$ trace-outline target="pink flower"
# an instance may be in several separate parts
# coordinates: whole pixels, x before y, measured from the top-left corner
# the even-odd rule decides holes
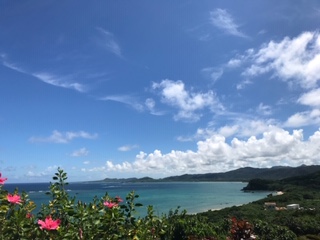
[[[19,195],[15,194],[14,195],[8,194],[7,197],[8,202],[12,203],[13,204],[21,204],[21,197]]]
[[[50,217],[52,216],[47,216],[45,220],[46,221],[38,220],[38,224],[40,225],[40,229],[53,230],[57,230],[59,227],[61,221],[60,219],[54,220]]]
[[[30,213],[27,213],[26,216],[26,218],[30,219],[31,218],[34,216]]]
[[[105,201],[103,204],[105,205],[103,206],[105,206],[111,209],[111,208],[116,207],[119,205],[117,203]]]
[[[115,199],[117,203],[123,202],[123,199],[118,196],[116,196]]]
[[[0,184],[3,185],[4,183],[7,179],[8,178],[1,178],[1,172],[0,174]]]

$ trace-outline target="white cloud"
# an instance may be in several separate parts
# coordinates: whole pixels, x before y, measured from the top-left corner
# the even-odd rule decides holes
[[[137,99],[132,96],[128,95],[111,95],[100,98],[99,100],[106,101],[113,101],[122,103],[130,106],[138,111],[142,112],[145,109],[143,105],[138,102]]]
[[[239,132],[240,125],[239,127],[239,125],[234,125],[230,126],[226,125],[226,126],[221,127],[218,132],[220,136],[221,135],[225,137],[233,136],[234,135],[238,132]]]
[[[261,102],[257,108],[257,113],[261,114],[262,115],[266,115],[264,116],[270,115],[272,114],[272,110],[271,106],[265,105],[262,103]]]
[[[119,147],[118,150],[123,152],[130,151],[133,149],[138,148],[138,145],[126,145]]]
[[[243,89],[248,85],[252,84],[253,82],[247,79],[243,81],[242,81],[236,85],[236,89],[239,90]]]
[[[30,178],[41,178],[45,179],[49,178],[56,172],[59,167],[60,166],[55,165],[54,166],[50,166],[45,169],[46,170],[40,171],[35,171],[37,172],[29,170],[25,175],[25,177]]]
[[[304,105],[315,107],[320,107],[320,88],[316,88],[318,89],[314,89],[304,94],[299,98],[297,102]],[[319,66],[320,68],[320,65]]]
[[[96,29],[101,33],[103,37],[100,42],[103,47],[107,50],[111,52],[117,56],[120,57],[122,57],[122,54],[121,49],[119,45],[115,40],[114,35],[108,31],[102,28],[98,27]]]
[[[166,79],[161,81],[160,83],[153,83],[152,87],[154,91],[155,90],[160,89],[160,94],[162,97],[162,102],[167,104],[178,109],[178,113],[174,115],[174,119],[177,120],[197,121],[201,118],[201,114],[197,112],[204,109],[208,108],[212,110],[222,110],[223,108],[212,91],[209,91],[205,93],[201,93],[189,92],[185,89],[185,84],[181,81],[174,81]]]
[[[240,31],[239,32],[239,27],[235,22],[233,18],[226,10],[218,8],[213,11],[210,12],[210,20],[212,24],[213,25],[218,28],[224,31],[228,34],[240,37],[246,37],[246,35]]]
[[[90,161],[85,161],[82,163],[86,165],[90,164]]]
[[[31,75],[44,82],[51,85],[59,87],[71,89],[75,90],[79,92],[84,92],[86,91],[86,87],[82,84],[74,82],[72,82],[63,77],[58,77],[53,75],[49,73],[41,72],[43,73],[35,73],[31,74]]]
[[[318,109],[314,109],[310,111],[300,112],[296,113],[289,117],[287,121],[284,124],[284,126],[289,127],[298,127],[310,125],[319,125],[320,123],[320,110]]]
[[[155,101],[151,98],[147,98],[145,101],[145,105],[148,111],[153,115],[158,115],[158,116],[166,114],[162,111],[159,111],[155,109]]]
[[[155,101],[151,98],[147,98],[144,103],[140,103],[138,99],[136,97],[129,95],[110,95],[108,96],[107,96],[99,98],[99,100],[106,101],[113,101],[125,104],[140,112],[148,111],[150,114],[154,115],[158,115],[158,116],[166,114],[162,111],[160,111],[156,110],[155,103]]]
[[[241,167],[249,166],[256,167],[267,167],[285,164],[290,160],[290,166],[297,166],[303,164],[316,164],[320,157],[319,144],[320,146],[320,131],[316,131],[309,139],[303,141],[303,130],[295,130],[291,133],[280,128],[270,126],[269,131],[264,132],[260,138],[252,136],[244,140],[240,140],[234,137],[229,144],[222,135],[215,134],[203,141],[198,141],[196,151],[186,150],[188,151],[174,151],[164,154],[159,150],[156,150],[152,153],[148,153],[140,152],[133,163],[125,162],[119,164],[115,164],[110,161],[106,163],[104,171],[138,172],[148,174],[161,172],[164,176],[169,175],[177,175],[185,173],[193,173],[222,172]]]
[[[227,67],[233,68],[238,67],[242,64],[242,60],[237,58],[232,58],[234,59],[229,60],[227,64]]]
[[[201,70],[202,73],[210,79],[211,79],[213,83],[217,81],[223,74],[223,69],[221,68],[207,67],[209,68],[205,68]]]
[[[81,92],[85,92],[86,90],[86,86],[80,83],[74,82],[67,77],[55,76],[50,73],[44,72],[39,73],[35,73],[29,72],[20,67],[19,67],[15,64],[10,62],[7,60],[7,56],[5,54],[1,54],[0,57],[3,65],[6,67],[18,72],[35,77],[36,78],[41,81],[54,86],[59,87],[76,90],[76,91]]]
[[[73,152],[71,154],[72,157],[78,157],[87,156],[89,152],[86,148],[82,148],[77,150],[76,150]]]
[[[1,55],[2,64],[6,67],[12,70],[22,73],[27,73],[20,67],[19,67],[15,64],[10,62],[6,59],[6,55],[4,54]]]
[[[272,131],[279,128],[277,123],[272,119],[254,119],[252,120],[240,117],[238,117],[232,120],[232,124],[227,124],[216,129],[213,126],[215,125],[214,122],[212,127],[210,122],[209,127],[205,128],[198,128],[195,134],[191,136],[186,136],[188,137],[182,136],[178,137],[178,141],[191,141],[205,139],[209,138],[214,135],[224,136],[222,137],[228,138],[236,136],[238,137],[245,138],[253,136],[259,136],[265,132]]]
[[[181,136],[177,137],[177,140],[183,142],[189,141],[193,141],[201,139],[204,139],[210,136],[215,133],[216,133],[214,129],[208,128],[198,128],[196,132],[196,133],[191,136]]]
[[[245,60],[250,62],[250,66],[245,69],[242,75],[254,77],[269,72],[278,77],[282,80],[294,83],[299,85],[303,88],[308,89],[315,87],[320,79],[320,36],[318,32],[305,32],[294,38],[286,37],[279,42],[271,41],[267,44],[263,45],[259,50],[245,54],[244,56],[240,56],[238,60]]]
[[[52,133],[52,135],[48,137],[32,137],[28,140],[33,143],[38,142],[60,143],[68,143],[74,139],[76,138],[93,139],[97,138],[98,135],[96,134],[91,134],[83,131],[73,132],[67,132],[63,133],[56,130],[55,129]]]

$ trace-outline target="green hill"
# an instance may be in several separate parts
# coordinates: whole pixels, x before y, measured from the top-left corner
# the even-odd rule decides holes
[[[190,181],[248,181],[252,179],[276,180],[280,180],[286,178],[313,173],[319,171],[320,171],[320,165],[311,165],[309,166],[303,165],[296,167],[280,166],[276,166],[269,168],[261,168],[245,167],[230,171],[218,173],[192,174],[187,174],[176,176],[172,176],[160,179],[154,179],[150,177],[136,178],[107,178],[101,181],[108,182],[153,182],[160,181],[161,182]]]

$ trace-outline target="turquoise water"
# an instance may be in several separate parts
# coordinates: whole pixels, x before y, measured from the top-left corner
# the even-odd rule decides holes
[[[136,201],[144,205],[138,209],[138,214],[144,215],[148,205],[153,205],[156,214],[168,213],[169,210],[174,210],[179,206],[184,209],[189,213],[194,213],[203,212],[212,209],[219,209],[232,206],[244,204],[266,197],[270,192],[242,192],[241,189],[248,183],[236,182],[188,182],[144,183],[104,183],[70,183],[67,187],[68,191],[71,196],[76,196],[77,199],[85,202],[91,202],[95,196],[100,197],[104,196],[106,192],[112,197],[119,196],[124,199],[129,192],[133,191],[140,196]],[[34,184],[6,184],[4,188],[11,192],[18,186],[19,192],[24,191],[28,193],[30,199],[39,206],[43,203],[48,203],[50,197],[45,194],[48,190],[48,184],[44,183],[36,183]]]

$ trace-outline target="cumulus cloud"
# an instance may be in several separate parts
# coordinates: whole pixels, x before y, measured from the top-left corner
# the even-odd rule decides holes
[[[216,95],[211,91],[204,93],[188,92],[185,88],[185,84],[181,81],[174,81],[166,79],[161,81],[160,83],[153,83],[152,87],[154,91],[155,90],[160,90],[160,94],[162,98],[162,102],[171,106],[178,109],[178,113],[174,115],[174,119],[177,120],[198,121],[201,117],[201,113],[198,111],[207,108],[211,109],[212,111],[217,110],[222,110],[223,108],[216,97]]]
[[[284,124],[284,126],[289,127],[296,127],[312,125],[319,125],[320,123],[320,110],[318,109],[312,109],[314,110],[301,112],[296,113],[289,117],[287,121]]]
[[[82,148],[77,150],[76,150],[73,152],[71,154],[72,157],[78,157],[87,156],[89,152],[86,148]]]
[[[310,110],[299,112],[292,114],[283,125],[286,127],[298,127],[319,124],[320,90],[319,91],[320,69],[320,36],[318,31],[308,32],[304,32],[297,36],[292,38],[286,37],[278,41],[271,41],[264,44],[258,49],[247,49],[243,55],[239,54],[230,60],[225,66],[229,69],[239,68],[242,67],[242,76],[246,78],[236,85],[238,90],[243,89],[249,84],[253,84],[253,78],[265,74],[270,74],[272,78],[278,79],[287,83],[289,87],[296,86],[302,92],[296,103],[310,107]],[[269,115],[273,112],[268,106],[260,105],[257,109],[258,113],[264,113],[264,115]]]
[[[283,129],[273,126],[269,126],[270,130],[263,133],[260,138],[253,136],[242,140],[234,137],[230,142],[227,142],[225,137],[219,134],[215,134],[208,138],[197,143],[197,150],[193,151],[189,150],[185,151],[174,151],[164,154],[158,149],[151,153],[140,152],[133,163],[125,162],[117,164],[108,161],[104,167],[104,171],[117,171],[147,173],[157,173],[161,172],[165,175],[173,175],[188,173],[222,172],[241,167],[249,166],[256,167],[270,167],[276,165],[286,165],[290,162],[290,166],[297,166],[303,164],[316,164],[320,157],[320,153],[319,149],[320,143],[320,131],[317,131],[306,140],[303,139],[303,129],[295,130],[291,133]]]
[[[264,44],[260,49],[247,51],[245,55],[241,56],[232,60],[232,62],[236,62],[237,59],[241,62],[245,61],[249,63],[249,66],[244,70],[243,75],[249,77],[254,77],[266,73],[270,73],[284,81],[291,82],[300,85],[302,88],[307,89],[317,87],[317,84],[320,79],[320,70],[319,66],[320,58],[320,36],[318,32],[305,32],[294,38],[286,37],[280,41],[271,41],[267,44]]]
[[[233,35],[239,37],[246,37],[246,35],[239,30],[239,27],[235,22],[231,14],[226,11],[226,10],[218,8],[213,11],[210,12],[210,20],[212,25],[222,30],[228,34]]]
[[[63,133],[56,130],[55,129],[49,137],[32,137],[28,140],[33,143],[38,142],[58,143],[68,143],[74,139],[76,138],[93,139],[97,138],[98,135],[96,134],[91,134],[84,131],[72,132],[67,132]]]
[[[316,88],[318,89],[314,89],[308,92],[303,94],[298,100],[297,102],[301,104],[313,107],[320,107],[320,88]],[[319,66],[320,68],[320,64],[319,62]]]
[[[48,167],[42,171],[37,171],[29,170],[25,175],[25,177],[30,178],[28,179],[33,178],[48,178],[52,176],[54,172],[58,169],[59,166],[55,165]]]
[[[272,131],[275,129],[279,128],[281,124],[272,119],[251,119],[240,117],[236,117],[238,118],[233,119],[230,124],[224,125],[218,128],[214,128],[214,124],[209,123],[207,128],[198,128],[194,135],[185,137],[181,136],[177,140],[184,141],[192,141],[209,138],[214,135],[220,135],[226,138],[236,137],[245,138],[253,136],[259,136],[266,132]]]

